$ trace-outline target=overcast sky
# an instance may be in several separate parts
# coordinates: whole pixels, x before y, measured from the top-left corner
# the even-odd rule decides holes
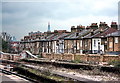
[[[111,22],[114,21],[118,22],[118,1],[120,0],[48,0],[36,0],[32,1],[28,0],[22,0],[18,2],[16,1],[4,0],[6,1],[2,2],[2,11],[0,14],[0,16],[2,12],[2,30],[7,32],[13,36],[15,36],[17,39],[18,40],[22,38],[24,37],[22,36],[28,35],[29,32],[34,31],[39,31],[43,32],[47,31],[48,27],[48,22],[50,22],[51,26],[51,31],[56,30],[62,30],[64,29],[70,31],[71,26],[76,26],[80,24],[84,26],[87,26],[94,22],[99,23],[100,21],[108,23],[110,25]]]

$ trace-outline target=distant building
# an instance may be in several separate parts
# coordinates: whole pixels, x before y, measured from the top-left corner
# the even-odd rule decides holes
[[[16,41],[16,39],[14,35],[11,40],[14,41]]]
[[[51,35],[52,33],[50,29],[51,29],[50,24],[50,22],[48,22],[48,28],[47,33],[46,31],[47,36]]]
[[[50,27],[50,22],[48,22],[48,31],[46,32],[51,32]]]
[[[6,32],[2,32],[1,34],[1,38],[5,41],[11,41],[12,37],[11,35]]]

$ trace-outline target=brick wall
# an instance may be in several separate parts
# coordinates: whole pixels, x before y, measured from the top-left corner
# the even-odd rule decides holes
[[[83,54],[75,54],[74,56],[74,60],[87,61],[87,55]]]
[[[15,55],[12,56],[14,57],[13,60],[15,61],[20,60],[21,56]]]
[[[5,53],[7,54],[1,54],[0,57],[1,55],[0,59],[9,60],[14,60],[15,61],[20,60],[21,56],[13,54],[9,54]]]
[[[63,53],[62,59],[65,60],[74,60],[74,54],[71,53],[67,54],[69,53],[65,53],[64,55]]]
[[[100,62],[101,61],[101,57],[100,56],[102,55],[94,54],[89,54],[87,57],[87,61],[94,62]]]
[[[84,54],[82,54],[76,53],[78,54],[67,53],[61,54],[57,54],[51,53],[53,54],[47,53],[46,52],[46,56],[43,57],[50,59],[64,60],[78,60],[83,61],[87,62],[85,61],[92,62],[108,62],[114,60],[120,60],[120,55],[106,55],[92,54],[86,54],[88,55]]]
[[[107,62],[115,60],[120,60],[120,54],[119,56],[111,55],[104,55],[103,58],[102,62]]]
[[[62,60],[63,55],[61,54],[54,54],[54,59]]]
[[[1,58],[0,56],[0,59],[10,60],[10,55],[6,54],[0,54]]]
[[[47,58],[46,53],[43,53],[42,51],[42,57]]]

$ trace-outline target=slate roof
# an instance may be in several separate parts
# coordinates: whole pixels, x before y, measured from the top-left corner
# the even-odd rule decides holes
[[[109,29],[105,29],[104,32],[101,32],[98,28],[97,30],[93,32],[94,35],[91,34],[93,33],[90,33],[88,34],[82,38],[102,38],[107,37],[107,35],[117,31],[116,29],[112,28],[107,28]]]
[[[80,32],[76,32],[72,33],[68,36],[63,39],[80,39],[86,35],[90,33],[90,30],[84,30]],[[77,36],[77,34],[78,34],[78,35]]]
[[[83,38],[85,36],[90,34],[91,32],[91,30],[86,30],[82,32],[81,32],[78,38],[79,39]]]
[[[120,30],[117,31],[107,35],[107,37],[112,36],[120,36]]]
[[[93,34],[90,33],[88,34],[81,38],[84,38],[82,39],[87,38],[91,38],[91,35]]]
[[[98,31],[97,33],[93,35],[88,37],[89,38],[102,38],[107,37],[107,35],[117,31],[117,30],[113,28],[109,28],[107,29],[103,32]]]
[[[63,38],[67,36],[69,34],[67,33],[61,33],[63,34],[59,34],[55,36],[54,37],[52,40],[58,40]]]
[[[59,34],[52,34],[48,36],[46,36],[42,39],[38,40],[41,41],[46,41],[59,40],[61,38],[63,38],[67,36],[69,34],[67,33],[63,33]]]
[[[99,35],[93,36],[96,37],[106,37],[107,35],[117,31],[117,30],[113,28],[109,28],[103,32],[98,34]]]
[[[100,33],[100,29],[99,28],[94,31],[91,30],[91,32],[83,37],[81,38],[92,38],[93,34],[96,35]]]
[[[50,41],[54,38],[55,34],[52,34],[48,36],[44,36],[44,38],[39,40],[42,41]]]

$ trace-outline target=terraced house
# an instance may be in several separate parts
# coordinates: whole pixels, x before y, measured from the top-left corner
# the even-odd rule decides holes
[[[69,36],[64,38],[65,44],[65,53],[82,53],[83,51],[83,42],[82,37],[83,37],[92,31],[90,30],[84,30],[80,32],[75,32],[70,34]]]
[[[38,31],[39,32],[31,32],[27,35],[29,36],[24,36],[24,39],[21,39],[20,46],[19,44],[20,52],[24,50],[28,50],[33,54],[39,54],[39,46],[40,46],[38,42],[36,41],[38,41],[44,37],[44,36],[48,34],[44,33],[42,33]]]
[[[85,51],[84,53],[103,53],[107,52],[107,45],[108,47],[107,43],[107,39],[106,35],[110,34],[116,31],[117,31],[116,27],[107,27],[109,26],[104,22],[100,22],[99,27],[98,29],[91,31],[92,32],[87,35],[83,37],[83,43],[84,41],[83,48]],[[110,25],[112,26],[112,24]]]
[[[54,30],[54,32],[51,32],[50,30],[47,32],[42,33],[40,32],[29,33],[29,35],[24,37],[24,38],[19,45],[21,49],[22,47],[21,51],[24,50],[28,50],[33,54],[39,55],[43,53],[72,53],[89,54],[97,54],[97,53],[101,54],[112,51],[120,51],[120,31],[118,29],[117,23],[115,22],[111,22],[111,26],[110,27],[105,23],[107,22],[100,22],[99,26],[97,23],[91,23],[91,25],[86,27],[81,25],[77,26],[78,27],[72,26],[71,28],[71,32],[69,32],[65,30]]]
[[[120,30],[119,30],[115,32],[107,35],[107,40],[108,42],[107,47],[108,45],[107,49],[108,47],[108,52],[114,51],[115,52],[120,52]]]
[[[55,38],[52,39],[52,49],[53,51],[51,52],[56,53],[64,53],[64,37],[65,37],[70,33],[63,30],[59,30],[57,35],[53,37]]]

